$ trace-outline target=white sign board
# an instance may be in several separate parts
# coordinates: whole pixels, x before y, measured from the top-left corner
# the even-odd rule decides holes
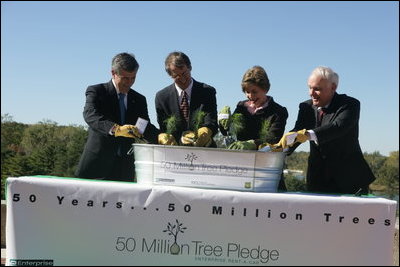
[[[277,152],[237,151],[225,149],[192,147],[172,146],[141,144],[133,144],[135,157],[135,168],[137,181],[141,184],[153,184],[162,185],[183,186],[214,189],[227,189],[253,192],[276,192],[281,175],[285,157],[285,153]]]
[[[242,189],[253,189],[254,177],[255,153],[244,153],[239,157],[232,157],[230,152],[218,151],[218,154],[216,155],[206,150],[196,150],[194,153],[189,150],[190,153],[177,153],[176,150],[166,147],[162,148],[165,153],[155,153],[154,162],[161,162],[159,168],[154,168],[154,183],[167,185],[172,183],[172,185],[208,187],[219,186]]]
[[[49,177],[7,178],[7,258],[6,265],[208,265],[392,265],[392,260],[396,202],[382,198],[368,197],[328,196],[312,194],[277,193],[259,193],[166,186],[151,186],[120,182],[111,182]]]

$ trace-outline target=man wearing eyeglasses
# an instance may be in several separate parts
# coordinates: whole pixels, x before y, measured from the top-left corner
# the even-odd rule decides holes
[[[147,106],[147,102],[145,97],[131,88],[135,81],[139,65],[133,54],[121,53],[115,56],[112,60],[112,68],[111,70],[112,78],[109,82],[90,86],[86,89],[86,102],[83,113],[84,118],[89,126],[88,138],[76,172],[77,177],[103,180],[134,181],[134,160],[133,155],[127,155],[127,151],[131,148],[132,143],[145,139],[149,143],[157,143],[158,129],[150,123]],[[138,121],[145,122],[144,126],[138,125]]]
[[[217,114],[216,91],[214,87],[194,80],[191,75],[192,66],[189,57],[182,52],[172,52],[167,57],[165,61],[165,70],[173,80],[173,84],[170,85],[161,90],[156,94],[155,103],[157,118],[161,132],[158,138],[159,144],[170,145],[174,145],[178,144],[184,145],[201,147],[216,146],[212,138],[217,132]],[[175,117],[176,127],[168,127],[168,121]]]

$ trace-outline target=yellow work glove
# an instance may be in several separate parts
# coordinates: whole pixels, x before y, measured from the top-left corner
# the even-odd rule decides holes
[[[165,133],[162,133],[158,135],[158,143],[162,145],[177,145],[177,143],[173,135]]]
[[[137,127],[133,125],[124,125],[122,126],[115,124],[113,128],[115,138],[116,137],[120,137],[137,138],[142,138],[143,136],[144,135],[140,134]]]
[[[283,136],[279,142],[279,143],[273,146],[277,147],[281,147],[283,149],[285,149],[292,146],[297,142],[299,143],[303,143],[309,140],[306,129],[305,129],[294,132],[289,132],[283,135]]]
[[[192,131],[185,131],[182,133],[181,140],[181,144],[187,146],[192,146],[194,143],[196,136],[194,132]]]
[[[197,139],[194,143],[195,146],[198,147],[206,147],[210,145],[212,141],[212,130],[207,127],[201,127],[197,132]]]
[[[277,144],[273,145],[274,147],[279,148],[285,149],[292,146],[295,142],[295,138],[294,135],[297,135],[297,132],[289,132],[285,134],[284,134],[280,140]],[[288,139],[290,139],[289,145],[288,143]]]
[[[254,140],[248,140],[246,141],[237,141],[231,144],[228,148],[228,149],[239,150],[256,150],[257,148],[256,144],[255,144]]]
[[[230,107],[228,106],[224,106],[218,114],[218,124],[226,131],[228,131],[231,121],[231,114]]]
[[[309,137],[308,137],[306,129],[301,130],[297,131],[297,135],[295,141],[296,142],[303,143],[309,140]]]

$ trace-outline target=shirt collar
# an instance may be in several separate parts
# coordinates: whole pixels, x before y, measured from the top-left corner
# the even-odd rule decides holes
[[[120,93],[119,90],[116,85],[114,79],[112,79],[112,83],[113,83],[115,90],[116,88],[117,95],[121,94]],[[127,94],[128,93],[124,94],[127,95]]]
[[[190,98],[193,85],[193,79],[191,79],[191,81],[188,87],[183,89],[181,88],[175,83],[175,87],[177,91],[179,96],[181,97],[182,96],[182,92],[185,91],[187,94],[188,98]]]
[[[267,101],[261,106],[257,108],[253,106],[250,105],[250,101],[246,101],[244,105],[245,105],[245,106],[249,112],[249,113],[254,114],[258,111],[264,109],[268,106],[269,103],[271,98],[267,96]]]
[[[315,107],[318,112],[321,108],[324,112],[326,112],[331,103],[328,104],[322,107]]]

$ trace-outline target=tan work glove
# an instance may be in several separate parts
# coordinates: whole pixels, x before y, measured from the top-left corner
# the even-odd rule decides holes
[[[194,143],[195,146],[198,147],[206,147],[210,145],[212,141],[212,130],[207,127],[202,127],[198,129],[197,134],[197,139]]]
[[[237,141],[231,144],[228,148],[228,149],[239,150],[256,150],[257,148],[256,144],[255,144],[254,140],[248,140],[246,141]]]
[[[160,133],[158,136],[158,143],[162,145],[177,145],[177,143],[173,135],[165,133]]]
[[[303,143],[309,140],[309,137],[308,137],[306,129],[301,130],[297,131],[297,135],[295,141],[296,142]]]
[[[285,134],[284,134],[280,140],[277,144],[273,145],[274,147],[279,148],[285,149],[292,146],[295,143],[294,140],[293,141],[288,143],[288,137],[289,139],[293,139],[293,136],[297,134],[297,132],[289,132]]]
[[[297,142],[299,143],[303,143],[308,140],[309,140],[306,129],[305,129],[294,132],[289,132],[283,135],[278,144],[274,145],[274,147],[280,147],[283,149],[285,149],[292,146]]]
[[[115,138],[116,137],[120,137],[137,138],[142,138],[143,136],[144,135],[140,134],[137,127],[133,125],[125,125],[121,126],[117,124],[115,124],[113,128]]]
[[[182,133],[181,140],[182,145],[189,146],[193,146],[196,136],[194,132],[192,131],[185,131]]]

